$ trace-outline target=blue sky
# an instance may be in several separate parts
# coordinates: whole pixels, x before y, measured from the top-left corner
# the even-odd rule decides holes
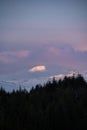
[[[21,79],[21,73],[30,77],[38,77],[58,74],[67,72],[68,71],[75,70],[79,72],[83,72],[87,70],[87,1],[85,0],[30,0],[0,0],[0,77],[4,75],[5,76],[12,75],[13,78],[18,76],[18,74]],[[44,71],[38,70],[34,72],[28,71],[34,67],[39,67],[43,66],[45,67]]]

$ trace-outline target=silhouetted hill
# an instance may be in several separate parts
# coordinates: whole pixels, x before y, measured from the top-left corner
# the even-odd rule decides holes
[[[78,77],[65,77],[62,81],[61,79],[57,81],[54,77],[53,80],[48,82],[42,86],[43,85],[36,85],[36,87],[31,89],[29,93],[27,90],[22,90],[21,87],[18,91],[14,91],[11,93],[6,92],[2,87],[0,90],[0,130],[63,130],[82,130],[87,129],[87,83],[81,75],[76,76]]]

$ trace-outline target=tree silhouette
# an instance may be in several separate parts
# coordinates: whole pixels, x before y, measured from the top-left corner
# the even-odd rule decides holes
[[[54,77],[52,81],[49,81],[45,84],[43,86],[39,84],[32,88],[29,93],[26,89],[22,90],[21,88],[18,90],[10,93],[6,92],[1,86],[0,93],[0,130],[48,130],[62,130],[60,129],[67,130],[80,130],[87,129],[87,83],[81,75],[76,76],[78,77],[64,77],[63,81],[61,79],[57,81]]]

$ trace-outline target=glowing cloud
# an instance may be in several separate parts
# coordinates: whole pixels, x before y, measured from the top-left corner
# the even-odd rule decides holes
[[[46,67],[43,65],[39,65],[41,66],[36,66],[28,70],[28,72],[36,72],[41,71],[39,72],[44,71],[46,70]]]

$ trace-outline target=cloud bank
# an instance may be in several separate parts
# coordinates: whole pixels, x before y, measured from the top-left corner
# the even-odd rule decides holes
[[[28,72],[38,72],[41,71],[39,72],[44,71],[46,70],[46,67],[43,65],[39,65],[41,66],[36,66],[28,70]]]
[[[11,61],[11,63],[17,60],[17,59],[21,59],[26,58],[29,56],[30,52],[27,50],[21,50],[19,51],[6,51],[0,52],[0,62],[6,63],[10,63]]]

